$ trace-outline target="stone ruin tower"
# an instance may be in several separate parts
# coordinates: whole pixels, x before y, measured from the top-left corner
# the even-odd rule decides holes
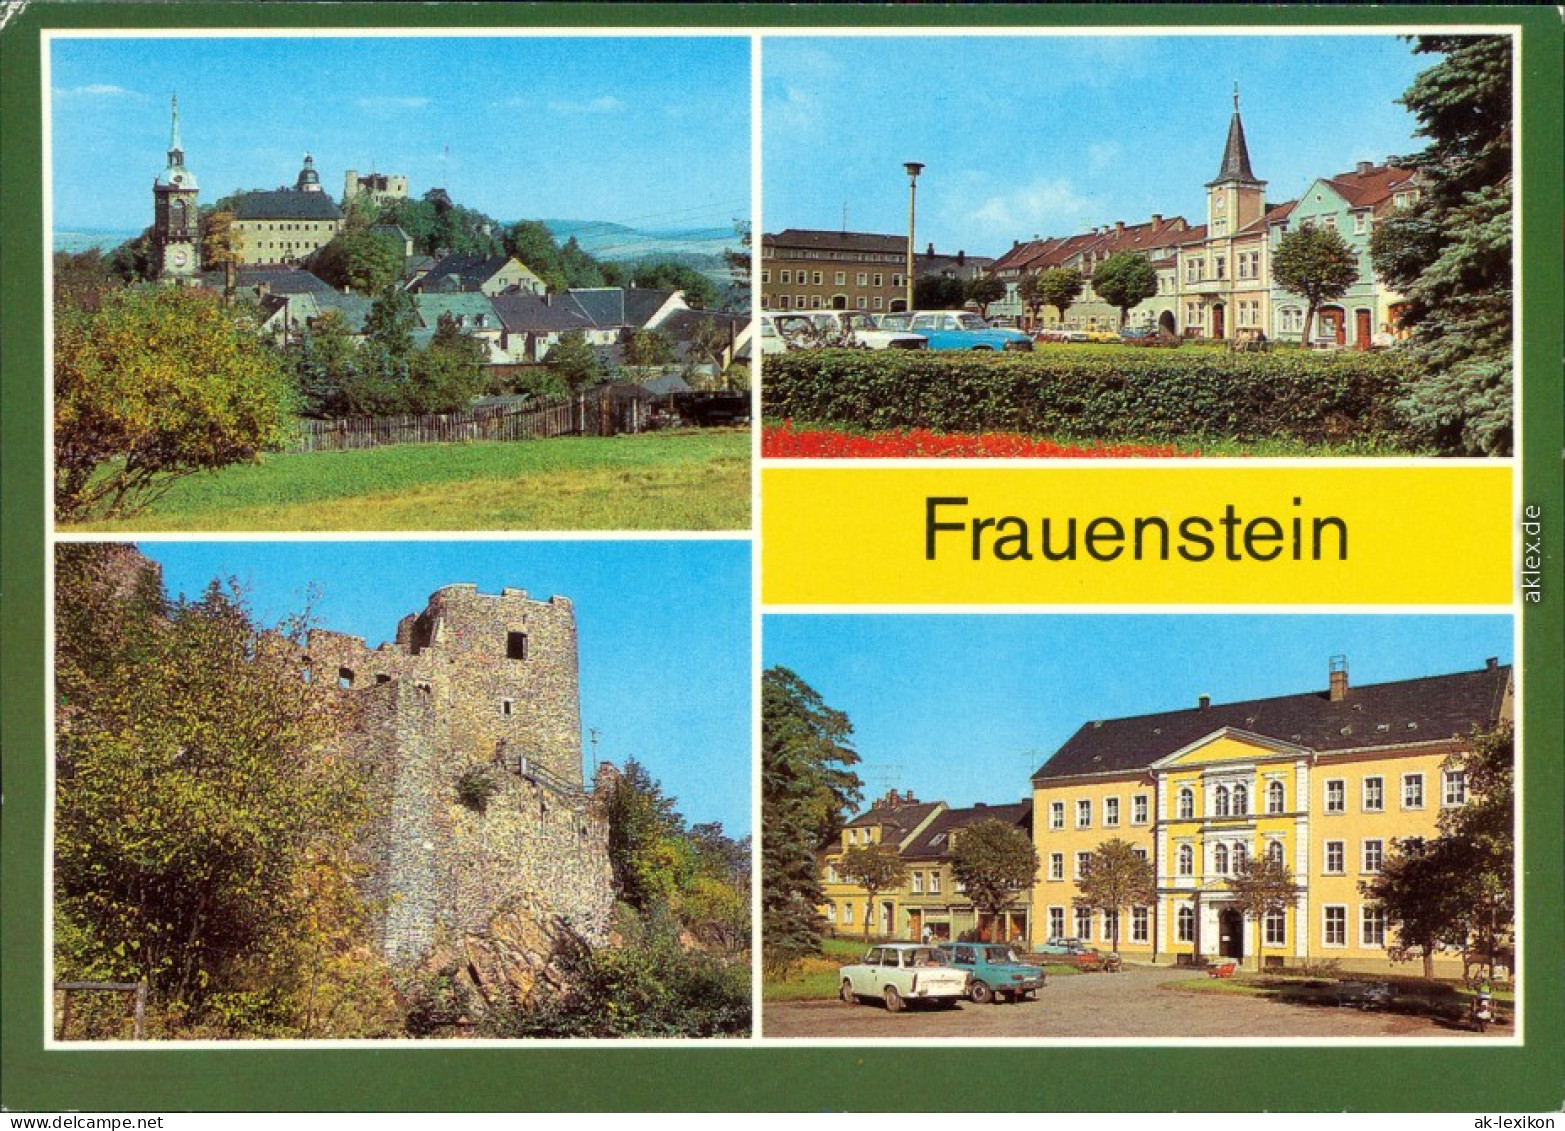
[[[424,610],[401,618],[394,642],[370,650],[363,639],[323,630],[311,630],[302,662],[308,679],[343,696],[351,713],[350,744],[369,767],[381,819],[364,848],[371,873],[369,894],[383,909],[380,944],[392,965],[408,970],[426,961],[432,949],[484,937],[500,913],[537,924],[540,937],[561,921],[594,943],[606,937],[613,896],[605,824],[583,784],[576,623],[569,599],[534,600],[519,588],[484,595],[473,585],[450,585],[434,592]]]

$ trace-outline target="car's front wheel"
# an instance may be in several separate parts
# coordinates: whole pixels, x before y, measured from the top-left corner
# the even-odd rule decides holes
[[[994,993],[986,983],[976,980],[971,984],[970,995],[972,1001],[977,1004],[988,1004],[994,1000]]]
[[[843,1002],[850,1005],[858,1005],[858,998],[854,991],[850,980],[844,979],[841,984],[840,993],[840,997]]]
[[[884,991],[884,1003],[888,1012],[894,1013],[902,1011],[904,1007],[904,1002],[897,990],[894,986],[887,986]]]

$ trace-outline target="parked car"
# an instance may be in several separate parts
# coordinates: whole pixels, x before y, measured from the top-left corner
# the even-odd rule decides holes
[[[928,338],[928,348],[936,350],[1029,351],[1033,348],[1033,340],[1021,331],[992,328],[976,314],[964,311],[919,311],[913,312],[907,329]]]
[[[937,949],[951,965],[969,973],[969,997],[974,1003],[984,1004],[1008,998],[1019,1002],[1030,993],[1034,994],[1045,984],[1046,974],[1042,967],[1024,962],[1007,944],[957,943],[941,943]]]
[[[815,348],[825,345],[820,328],[804,313],[762,311],[755,316],[760,329],[761,355],[779,354],[792,349]]]
[[[841,967],[839,973],[841,999],[853,1005],[862,999],[878,997],[889,1011],[898,1012],[908,1004],[929,1003],[949,1008],[968,995],[968,973],[944,963],[938,950],[918,944],[894,943],[872,946],[859,963]]]
[[[1067,955],[1098,954],[1097,950],[1076,938],[1055,936],[1049,938],[1037,949],[1038,953],[1045,955]]]
[[[808,317],[821,331],[827,344],[874,349],[926,349],[929,342],[921,335],[901,330],[880,328],[867,313],[852,311],[822,311],[810,311]]]
[[[1065,965],[1073,965],[1084,971],[1094,971],[1103,969],[1105,964],[1104,956],[1097,950],[1078,939],[1063,937],[1050,937],[1036,951],[1048,961]]]
[[[1064,327],[1050,327],[1034,331],[1033,337],[1036,342],[1059,343],[1085,342],[1089,340],[1087,331],[1069,329]]]
[[[1158,332],[1156,327],[1151,325],[1140,325],[1136,326],[1127,326],[1121,329],[1118,336],[1122,341],[1139,341],[1157,337]]]

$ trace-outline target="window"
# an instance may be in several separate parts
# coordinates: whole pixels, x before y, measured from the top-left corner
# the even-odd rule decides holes
[[[923,889],[924,873],[920,871],[915,871],[911,873],[911,880],[910,893],[915,895],[919,894],[923,894]]]
[[[1214,257],[1214,277],[1218,280],[1222,280],[1226,279],[1226,256],[1219,255]]]
[[[1272,840],[1267,843],[1266,852],[1267,859],[1275,865],[1283,865],[1285,861],[1285,850],[1283,844],[1280,840]]]
[[[1087,828],[1091,826],[1092,805],[1090,800],[1079,800],[1077,806],[1076,828]]]
[[[834,279],[834,285],[841,286],[846,284],[846,272],[842,271],[836,271]]]
[[[1132,908],[1131,916],[1130,939],[1133,943],[1148,943],[1150,939],[1150,921],[1149,908],[1142,906]]]
[[[1055,801],[1050,804],[1049,828],[1054,831],[1063,830],[1065,826],[1065,803],[1061,801]]]
[[[1362,905],[1361,910],[1361,945],[1365,947],[1384,947],[1386,935],[1386,919],[1384,909],[1377,905]]]
[[[1133,847],[1132,852],[1137,858],[1144,861],[1148,859],[1148,850],[1143,847]]]
[[[1139,825],[1147,824],[1149,820],[1149,801],[1147,795],[1139,794],[1132,798],[1132,824]]]
[[[1460,769],[1443,770],[1442,779],[1443,784],[1442,788],[1443,806],[1448,807],[1456,807],[1466,803],[1465,772]]]
[[[858,286],[867,286],[868,272],[858,272],[856,276],[856,282]]]
[[[1238,277],[1242,279],[1259,277],[1259,265],[1260,251],[1245,251],[1238,255],[1237,260]]]
[[[1378,775],[1364,778],[1362,788],[1362,799],[1363,809],[1368,812],[1378,812],[1384,810],[1384,779]]]
[[[1288,306],[1280,309],[1278,313],[1278,328],[1280,333],[1302,333],[1303,325],[1303,309],[1296,307]]]
[[[506,655],[509,660],[527,660],[528,648],[528,638],[526,632],[509,631],[507,635]]]
[[[1229,870],[1229,850],[1224,844],[1216,844],[1213,850],[1213,870],[1219,874],[1227,874]]]
[[[1182,787],[1178,796],[1178,815],[1180,819],[1194,819],[1194,791],[1189,787]]]
[[[1075,937],[1082,941],[1091,941],[1093,912],[1090,908],[1077,908],[1075,915]]]
[[[1324,842],[1324,855],[1323,870],[1329,874],[1342,874],[1345,870],[1345,861],[1344,842],[1339,840]]]
[[[1102,941],[1113,943],[1117,928],[1118,922],[1118,910],[1111,910],[1104,913],[1102,921]]]
[[[1193,908],[1186,906],[1179,908],[1176,917],[1176,941],[1187,943],[1194,941],[1194,930],[1195,916]]]
[[[864,311],[868,309],[868,301],[866,296],[861,295],[856,297],[855,304],[857,310]]]
[[[1200,283],[1202,280],[1204,261],[1201,257],[1191,257],[1186,260],[1186,282],[1190,284]]]
[[[1049,937],[1057,938],[1065,936],[1065,909],[1061,907],[1050,907],[1048,911]]]
[[[1368,230],[1368,219],[1367,214],[1360,212],[1353,213],[1353,233],[1357,235],[1365,234]]]
[[[1233,803],[1232,810],[1234,816],[1244,816],[1248,814],[1248,794],[1247,787],[1242,784],[1236,784],[1233,790]]]
[[[1105,827],[1117,827],[1119,823],[1119,798],[1110,797],[1103,800],[1103,823]]]
[[[937,869],[929,873],[929,892],[932,894],[940,894],[942,883],[942,873]]]
[[[770,283],[770,269],[763,269],[761,272],[761,281],[763,285]],[[780,281],[787,282],[786,278]]]
[[[1347,909],[1344,905],[1323,907],[1323,945],[1341,947],[1347,944],[1346,931]]]
[[[353,670],[346,667],[340,667],[338,672],[337,687],[343,690],[350,690],[353,686],[355,677]]]
[[[1345,781],[1340,779],[1328,780],[1325,784],[1325,790],[1324,811],[1329,814],[1340,814],[1346,811],[1345,793]]]
[[[1366,873],[1379,873],[1382,869],[1384,850],[1384,842],[1379,839],[1365,839],[1362,846],[1362,871]]]
[[[799,294],[794,297],[794,309],[803,310],[808,308],[808,303],[805,295]]]
[[[1193,327],[1199,327],[1202,322],[1199,303],[1191,301],[1186,303],[1185,325]]]
[[[820,271],[814,271],[812,274],[812,283],[818,286],[823,284],[823,273]]]
[[[1424,782],[1422,773],[1409,773],[1402,776],[1402,808],[1407,809],[1424,809]]]
[[[836,904],[832,903],[828,903],[826,907],[826,915],[828,922],[835,923],[837,918]]]
[[[514,700],[509,698],[501,699],[500,708],[501,717],[512,717],[514,706]]]
[[[1052,881],[1062,881],[1064,878],[1064,853],[1054,853],[1050,856],[1049,879]]]
[[[853,905],[851,902],[843,903],[843,918],[842,920],[845,925],[852,925],[854,921],[853,910]]]
[[[839,883],[839,878],[835,862],[828,862],[826,870],[826,881],[832,884]]]
[[[1075,869],[1074,876],[1079,879],[1090,866],[1091,852],[1082,851],[1075,854]]]
[[[1265,942],[1267,946],[1281,947],[1286,945],[1286,917],[1283,911],[1272,910],[1267,912],[1263,919]]]
[[[1244,843],[1234,843],[1232,850],[1232,867],[1234,872],[1238,873],[1245,867],[1248,857],[1248,851]]]
[[[873,309],[878,311],[883,309],[883,299],[880,295],[873,298]]]
[[[780,270],[779,281],[782,284],[787,284],[791,282],[791,272],[787,269]]]
[[[1267,793],[1266,810],[1268,814],[1279,814],[1285,812],[1285,787],[1281,781],[1271,781],[1267,787]]]
[[[1193,875],[1193,847],[1187,844],[1179,847],[1177,854],[1177,874],[1183,876]]]
[[[1228,787],[1219,785],[1214,792],[1214,815],[1220,817],[1226,817],[1230,815],[1230,795]]]

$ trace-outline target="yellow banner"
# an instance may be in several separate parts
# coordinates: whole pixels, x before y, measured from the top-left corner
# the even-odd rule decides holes
[[[771,467],[762,469],[763,602],[770,605],[955,604],[1504,604],[1512,601],[1512,473],[1510,467],[1432,464],[1413,467],[1185,467],[995,468]]]

